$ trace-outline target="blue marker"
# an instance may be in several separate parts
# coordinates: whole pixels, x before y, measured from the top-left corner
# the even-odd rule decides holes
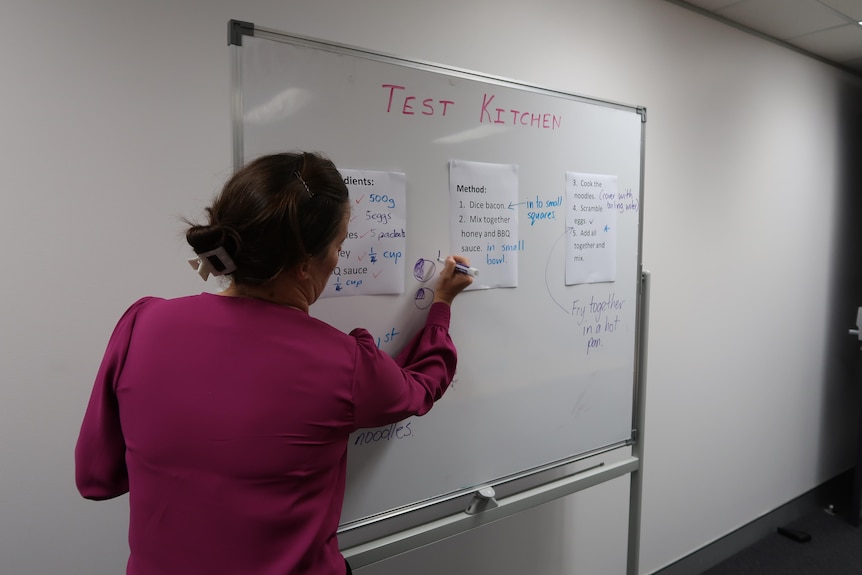
[[[478,269],[473,267],[469,267],[463,264],[455,262],[455,272],[469,275],[475,277],[478,275],[479,271]],[[438,262],[445,263],[445,260],[439,257],[437,257]]]

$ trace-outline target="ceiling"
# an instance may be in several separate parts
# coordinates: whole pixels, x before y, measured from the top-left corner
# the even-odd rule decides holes
[[[862,76],[862,17],[862,0],[669,0],[677,4],[691,8],[703,14],[768,38]]]

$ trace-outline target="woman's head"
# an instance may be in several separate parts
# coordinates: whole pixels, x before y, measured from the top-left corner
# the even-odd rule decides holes
[[[341,176],[332,162],[320,155],[306,152],[275,154],[261,157],[248,163],[232,176],[207,212],[210,222],[206,225],[191,225],[186,234],[187,241],[198,255],[222,246],[237,267],[231,274],[237,285],[260,285],[272,279],[282,271],[323,253],[337,237],[349,209],[348,192]]]

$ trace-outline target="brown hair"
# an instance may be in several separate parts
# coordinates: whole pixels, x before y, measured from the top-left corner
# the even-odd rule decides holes
[[[349,209],[348,192],[341,175],[330,160],[316,153],[301,152],[267,155],[251,161],[233,175],[210,207],[205,210],[210,222],[206,225],[190,224],[185,238],[197,254],[223,247],[236,264],[236,269],[232,274],[235,284],[262,284],[274,278],[280,272],[319,254],[334,240]]]

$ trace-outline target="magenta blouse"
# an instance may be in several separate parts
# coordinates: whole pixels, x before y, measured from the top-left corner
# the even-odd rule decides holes
[[[371,335],[361,328],[346,334],[298,310],[259,300],[203,294],[175,299],[142,298],[126,311],[112,334],[90,398],[75,451],[77,488],[84,497],[99,500],[129,493],[130,514],[128,574],[234,575],[343,574],[346,569],[335,538],[344,496],[348,435],[359,428],[381,426],[426,413],[450,384],[456,365],[456,352],[448,332],[450,308],[439,302],[431,307],[425,326],[395,359],[378,350]]]

